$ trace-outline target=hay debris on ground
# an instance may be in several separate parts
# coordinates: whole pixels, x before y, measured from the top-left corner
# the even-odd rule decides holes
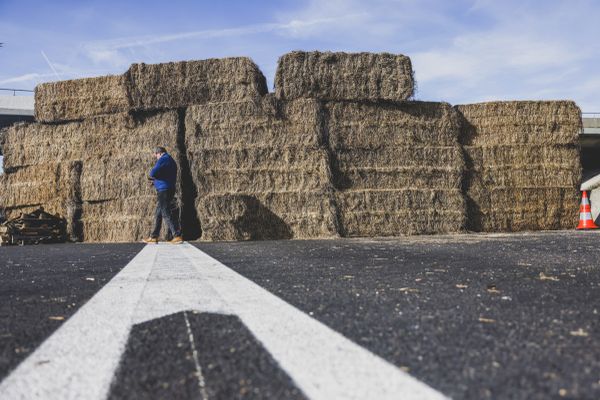
[[[458,117],[450,105],[443,103],[410,102],[378,104],[351,102],[328,102],[326,106],[328,120],[327,124],[333,161],[333,178],[342,234],[348,236],[393,236],[403,234],[423,234],[455,232],[463,229],[466,217],[464,200],[461,190],[464,168],[464,158],[458,142],[459,132]]]
[[[281,56],[278,62],[275,80],[275,90],[278,98],[289,100],[300,98],[315,98],[324,100],[381,101],[401,101],[412,97],[414,90],[414,78],[410,59],[404,55],[384,53],[305,52],[298,50]]]
[[[234,58],[210,59],[195,61],[174,62],[159,64],[132,64],[126,75],[128,76],[133,107],[138,110],[168,109],[213,102],[239,101],[257,99],[264,95],[268,92],[265,77],[254,62],[246,57],[236,57]]]
[[[567,101],[520,101],[516,102],[497,102],[457,106],[461,119],[461,141],[464,145],[467,168],[464,185],[468,214],[468,226],[470,230],[487,232],[556,229],[570,229],[576,225],[578,214],[579,186],[581,179],[581,167],[577,143],[581,125],[581,112],[574,102]]]
[[[126,111],[131,107],[125,75],[107,76],[45,83],[37,85],[35,91],[35,117],[38,122],[52,122],[78,120],[94,116]]]

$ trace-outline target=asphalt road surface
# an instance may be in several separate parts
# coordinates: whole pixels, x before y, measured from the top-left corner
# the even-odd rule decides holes
[[[598,262],[600,235],[595,232],[547,232],[532,234],[494,235],[462,235],[384,239],[361,239],[227,243],[195,243],[183,246],[122,244],[108,245],[46,245],[0,249],[0,398],[59,398],[77,393],[86,398],[196,398],[200,399],[365,398],[544,399],[599,399],[600,395],[600,270]]]

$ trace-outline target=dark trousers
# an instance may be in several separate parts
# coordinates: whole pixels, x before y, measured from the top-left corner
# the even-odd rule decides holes
[[[181,234],[178,213],[178,209],[175,198],[175,189],[170,189],[166,191],[157,192],[157,203],[154,222],[154,229],[152,233],[152,237],[159,238],[162,225],[162,220],[164,219],[169,230],[169,233],[175,236],[180,236]]]

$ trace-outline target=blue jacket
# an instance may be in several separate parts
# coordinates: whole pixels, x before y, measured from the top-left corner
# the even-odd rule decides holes
[[[157,161],[150,173],[150,177],[154,179],[154,185],[157,191],[160,192],[175,188],[177,176],[177,164],[169,154],[164,153]]]

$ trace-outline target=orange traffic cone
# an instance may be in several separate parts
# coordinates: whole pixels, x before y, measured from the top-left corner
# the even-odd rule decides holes
[[[591,213],[591,208],[589,200],[586,191],[582,191],[582,199],[580,209],[580,220],[578,225],[576,229],[580,230],[589,229],[596,229],[600,228],[594,223]]]

